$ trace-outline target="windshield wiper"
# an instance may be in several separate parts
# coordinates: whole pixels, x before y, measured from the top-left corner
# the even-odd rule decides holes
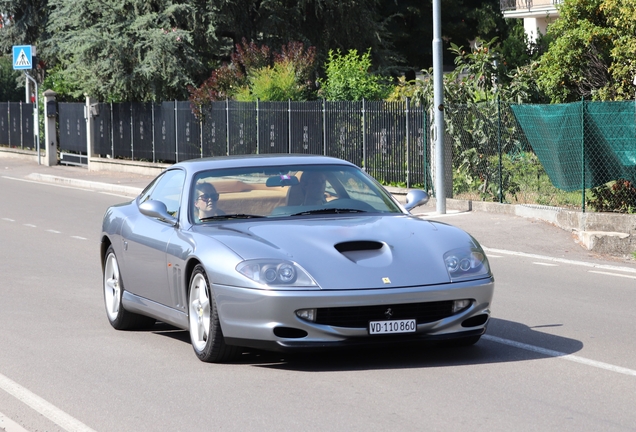
[[[245,214],[225,214],[223,215],[218,215],[201,218],[200,221],[203,222],[213,220],[236,219],[243,219],[258,218],[262,218],[266,217],[261,215]]]
[[[316,214],[329,214],[352,213],[363,213],[367,211],[363,210],[350,208],[323,208],[321,209],[308,210],[301,212],[292,214],[289,216],[300,216]]]

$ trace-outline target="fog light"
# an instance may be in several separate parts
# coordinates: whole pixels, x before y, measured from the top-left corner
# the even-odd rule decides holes
[[[466,308],[470,305],[471,301],[466,299],[462,300],[455,300],[453,303],[452,313],[456,313]]]
[[[302,309],[297,311],[296,310],[296,315],[300,318],[307,321],[314,322],[315,322],[316,318],[316,309]]]

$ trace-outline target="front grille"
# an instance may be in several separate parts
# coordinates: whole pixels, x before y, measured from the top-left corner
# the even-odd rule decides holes
[[[438,302],[412,303],[404,304],[349,307],[344,307],[322,308],[317,309],[317,314],[316,323],[333,326],[352,328],[367,328],[369,322],[373,321],[409,319],[415,318],[418,324],[433,322],[451,316],[452,314],[453,301],[440,301]],[[387,315],[388,309],[392,309],[390,319]]]

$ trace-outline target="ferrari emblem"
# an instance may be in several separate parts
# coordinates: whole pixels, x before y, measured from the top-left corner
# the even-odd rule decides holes
[[[386,284],[390,284],[391,282],[389,278],[387,277],[383,277],[385,278],[382,278],[383,283]]]

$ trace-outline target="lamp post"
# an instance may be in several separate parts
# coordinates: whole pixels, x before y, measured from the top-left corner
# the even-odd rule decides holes
[[[436,210],[438,214],[446,214],[446,194],[444,168],[444,116],[443,93],[443,64],[441,30],[441,0],[433,0],[433,58],[434,92],[434,109],[435,131],[435,162],[436,166],[435,175],[435,180]]]

